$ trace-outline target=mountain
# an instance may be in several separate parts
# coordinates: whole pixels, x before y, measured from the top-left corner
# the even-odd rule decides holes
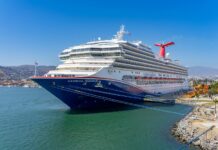
[[[29,78],[29,77],[34,75],[35,70],[35,66],[33,65],[22,65],[20,66],[0,66],[0,80],[14,80],[25,79]],[[37,75],[42,75],[46,73],[50,70],[56,69],[55,68],[55,66],[37,66]]]
[[[213,77],[218,76],[218,70],[217,68],[205,67],[200,66],[196,66],[194,67],[190,67],[188,68],[189,76],[202,77]]]

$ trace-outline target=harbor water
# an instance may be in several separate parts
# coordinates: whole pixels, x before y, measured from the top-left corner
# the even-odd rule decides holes
[[[178,142],[171,134],[171,129],[175,122],[182,118],[183,116],[158,110],[164,110],[182,113],[186,113],[190,111],[190,107],[182,105],[172,105],[174,106],[161,105],[151,106],[157,109],[128,108],[117,110],[112,110],[89,112],[70,111],[68,107],[48,92],[41,88],[12,88],[0,87],[0,150],[46,150],[48,149],[59,150],[118,150],[122,149],[129,150],[171,150],[180,149],[184,144]]]

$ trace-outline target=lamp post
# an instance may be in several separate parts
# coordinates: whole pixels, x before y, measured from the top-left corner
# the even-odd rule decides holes
[[[36,60],[35,62],[34,66],[35,64],[34,72],[34,76],[37,76],[37,68],[38,64]]]
[[[216,104],[218,100],[216,99],[214,99],[215,107],[215,114],[214,118],[215,116],[215,122],[217,117]]]

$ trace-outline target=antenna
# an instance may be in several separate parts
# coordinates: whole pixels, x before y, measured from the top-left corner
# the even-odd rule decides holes
[[[165,58],[166,56],[165,57],[166,54],[165,47],[167,47],[171,45],[172,45],[176,44],[173,42],[169,42],[167,43],[163,44],[165,43],[161,44],[158,43],[154,45],[156,46],[159,46],[160,48],[160,54],[159,52],[160,57]]]
[[[114,39],[118,40],[120,40],[118,41],[123,40],[123,36],[126,34],[131,34],[127,31],[125,31],[125,27],[126,26],[122,25],[121,24],[120,29],[114,37]]]

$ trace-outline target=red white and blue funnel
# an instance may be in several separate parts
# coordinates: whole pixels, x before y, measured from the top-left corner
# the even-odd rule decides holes
[[[166,47],[171,46],[169,45],[173,45],[176,43],[172,42],[170,42],[163,44],[158,44],[160,43],[155,44],[155,46],[159,46],[160,48],[160,54],[159,52],[160,57],[165,58],[166,53],[165,48]]]

